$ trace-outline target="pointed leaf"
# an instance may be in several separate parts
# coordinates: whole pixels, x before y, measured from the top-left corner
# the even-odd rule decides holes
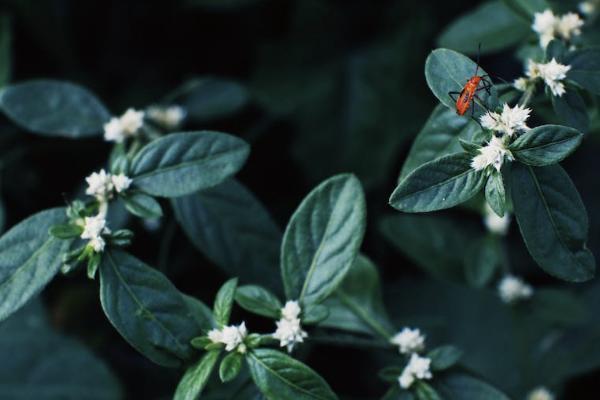
[[[563,160],[577,148],[583,139],[583,135],[577,130],[573,128],[556,125],[544,125],[530,130],[517,138],[514,142],[510,144],[509,148],[516,160],[532,166],[543,166],[557,163]]]
[[[218,327],[228,325],[233,305],[238,282],[238,278],[233,278],[224,283],[217,294],[214,304],[213,310],[214,320]]]
[[[585,103],[578,91],[572,88],[567,88],[566,92],[561,97],[550,95],[552,100],[553,107],[560,120],[565,124],[584,133],[588,131],[590,123]]]
[[[126,209],[134,215],[142,218],[146,218],[150,219],[163,217],[162,209],[158,201],[151,196],[140,192],[134,192],[130,193],[126,193],[121,196],[125,205]]]
[[[573,51],[567,54],[564,63],[572,67],[567,74],[568,79],[572,80],[584,88],[597,95],[600,95],[600,47],[590,47]]]
[[[259,286],[253,285],[246,285],[238,288],[235,297],[236,302],[243,308],[256,314],[275,319],[279,319],[281,312],[282,304],[276,296],[267,290]]]
[[[195,364],[188,368],[178,385],[173,398],[175,400],[197,400],[207,383],[219,357],[221,351],[215,350],[208,352]]]
[[[506,198],[505,189],[502,177],[502,174],[494,170],[489,177],[486,184],[485,189],[485,194],[486,200],[489,205],[492,209],[498,216],[503,217],[505,213],[506,205]]]

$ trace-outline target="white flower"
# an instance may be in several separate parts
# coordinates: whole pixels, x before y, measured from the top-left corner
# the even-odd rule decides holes
[[[500,282],[498,285],[498,289],[499,295],[502,301],[506,303],[511,304],[530,298],[533,294],[533,288],[522,280],[521,278],[511,275],[506,275]]]
[[[104,138],[108,141],[114,141],[119,143],[125,140],[127,137],[134,136],[143,125],[144,113],[143,111],[136,111],[135,109],[129,108],[120,118],[113,117],[109,122],[104,125]]]
[[[396,334],[390,339],[390,343],[399,346],[399,350],[401,354],[408,354],[418,352],[424,349],[425,343],[425,337],[421,333],[419,329],[411,329],[406,327]]]
[[[584,21],[580,18],[578,14],[570,12],[562,16],[558,22],[556,29],[559,34],[566,40],[570,40],[572,36],[577,36],[581,34],[581,28],[584,24]]]
[[[511,108],[506,102],[501,113],[501,114],[489,111],[480,117],[480,123],[484,128],[506,134],[511,137],[516,131],[525,131],[531,129],[525,124],[531,112],[531,109],[518,105]]]
[[[474,157],[471,162],[471,167],[477,171],[483,170],[489,166],[493,166],[498,171],[500,171],[506,157],[507,159],[512,160],[512,155],[509,150],[507,150],[502,139],[495,136],[493,136],[487,145],[480,148],[479,151],[480,153]]]
[[[298,318],[301,312],[301,309],[298,302],[296,301],[291,301],[291,300],[286,302],[285,306],[281,309],[281,314],[282,318],[290,320],[293,320]]]
[[[119,193],[120,193],[128,189],[132,182],[132,179],[123,174],[118,174],[120,175],[113,175],[111,176],[111,180],[115,190]]]
[[[533,30],[539,35],[541,47],[545,48],[548,44],[555,36],[556,28],[560,20],[554,14],[549,8],[543,12],[534,14],[534,21],[532,27]]]
[[[527,400],[554,400],[555,396],[548,389],[544,387],[538,387],[530,392],[527,397]]]
[[[287,347],[288,352],[292,351],[296,343],[302,343],[308,335],[305,331],[302,330],[300,320],[296,318],[292,319],[283,318],[276,322],[277,328],[275,332],[272,336],[276,339],[280,341],[280,347]]]
[[[430,370],[431,359],[425,357],[421,357],[415,353],[413,353],[408,363],[399,378],[398,377],[399,384],[403,389],[407,389],[413,384],[415,380],[420,379],[431,379],[432,377]]]
[[[223,327],[221,330],[213,329],[207,333],[208,338],[214,343],[220,343],[225,345],[225,351],[232,351],[236,349],[241,353],[245,353],[246,348],[243,342],[248,333],[244,321],[240,325],[236,326],[232,325]]]
[[[488,230],[493,233],[499,235],[506,235],[508,231],[510,224],[510,217],[507,212],[503,217],[499,217],[491,208],[486,201],[485,208],[484,223]]]
[[[100,202],[106,201],[106,199],[110,198],[113,187],[113,183],[111,179],[111,175],[106,173],[104,169],[102,169],[98,172],[95,172],[86,178],[86,182],[89,184],[86,190],[86,194],[96,197]]]
[[[543,79],[545,83],[550,89],[553,95],[556,96],[561,97],[565,92],[564,84],[561,82],[566,78],[566,74],[571,68],[571,66],[558,63],[554,57],[551,61],[545,64],[538,64],[537,67],[539,71],[539,76]]]
[[[526,91],[529,83],[529,80],[523,77],[520,77],[513,82],[513,86],[518,90],[522,91]]]
[[[93,217],[85,217],[84,222],[84,229],[80,236],[83,239],[87,239],[89,240],[88,244],[93,248],[95,252],[102,252],[105,246],[105,242],[101,235],[103,234],[110,233],[110,231],[106,226],[106,221],[103,215],[99,214]]]
[[[183,107],[176,105],[166,107],[158,106],[152,106],[147,109],[147,114],[149,118],[159,124],[168,129],[173,129],[179,127],[186,115],[186,111]]]
[[[589,16],[595,12],[596,8],[596,4],[592,1],[586,1],[579,3],[578,8],[581,13],[587,16]]]

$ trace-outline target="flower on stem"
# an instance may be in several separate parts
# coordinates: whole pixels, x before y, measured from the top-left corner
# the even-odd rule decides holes
[[[497,171],[500,171],[505,159],[513,160],[512,156],[509,150],[505,147],[503,139],[493,135],[489,143],[479,149],[479,154],[474,157],[471,162],[471,167],[477,171],[483,170],[492,165]]]
[[[567,78],[566,77],[567,72],[571,69],[571,66],[558,63],[554,57],[549,63],[538,63],[529,59],[526,74],[531,80],[541,78],[550,89],[553,95],[560,97],[565,93],[565,88],[562,81]]]
[[[526,122],[530,115],[531,109],[518,105],[511,108],[506,102],[503,106],[502,112],[499,114],[495,112],[488,111],[480,117],[480,122],[483,127],[487,129],[511,136],[520,131],[526,131],[530,129],[526,124]]]
[[[508,304],[513,304],[522,300],[529,299],[533,294],[533,288],[520,278],[509,274],[502,279],[498,285],[498,292],[502,301]]]
[[[301,307],[300,307],[298,302],[296,301],[289,300],[281,310],[281,314],[282,318],[290,320],[297,319],[299,316],[301,312]]]
[[[131,179],[122,173],[117,175],[112,175],[111,178],[112,183],[117,193],[120,193],[128,189],[132,182],[132,179]]]
[[[503,217],[499,217],[491,208],[486,201],[485,207],[484,224],[488,230],[493,233],[499,235],[506,235],[508,231],[510,224],[510,217],[507,212]]]
[[[570,40],[573,37],[581,34],[581,28],[585,22],[578,16],[580,15],[571,12],[561,16],[557,16],[549,9],[542,12],[534,14],[534,21],[532,25],[532,28],[539,36],[541,48],[546,48],[550,41],[558,37],[566,40]]]
[[[413,353],[410,358],[408,363],[398,379],[399,384],[401,388],[406,389],[410,388],[416,379],[420,379],[420,380],[432,378],[432,374],[430,370],[431,359],[425,357],[421,357],[417,354]]]
[[[221,329],[213,329],[208,332],[207,336],[215,344],[219,343],[225,345],[225,350],[230,352],[237,349],[238,352],[242,353],[246,353],[246,347],[244,341],[248,333],[244,321],[238,326],[233,325],[229,326],[225,326]]]
[[[146,111],[148,118],[167,129],[174,129],[180,126],[186,116],[186,112],[184,108],[180,106],[176,105],[172,105],[167,107],[154,105],[156,106],[150,106]]]
[[[283,318],[276,322],[277,328],[272,337],[280,341],[280,347],[287,347],[288,352],[292,353],[294,346],[298,343],[303,343],[304,339],[308,337],[308,334],[301,327],[300,319],[296,318],[292,319]]]
[[[120,117],[112,117],[109,122],[104,125],[104,137],[106,141],[113,141],[119,143],[123,142],[128,137],[134,136],[139,130],[143,126],[144,112],[130,108]]]
[[[86,194],[96,197],[100,202],[104,202],[112,196],[112,192],[114,185],[110,174],[106,173],[104,169],[102,169],[98,172],[95,172],[90,175],[86,179],[88,186],[86,190]]]
[[[101,213],[93,217],[85,217],[84,220],[83,232],[80,234],[81,239],[85,239],[89,240],[88,244],[94,251],[98,253],[103,251],[105,247],[105,241],[102,237],[102,234],[107,234],[111,232],[106,225],[106,219]]]
[[[402,354],[408,354],[418,352],[423,350],[425,346],[425,336],[421,334],[420,329],[413,329],[406,327],[397,333],[390,339],[390,343],[399,347],[399,352]]]
[[[552,392],[550,392],[547,388],[543,387],[538,387],[530,392],[527,397],[527,400],[553,400],[556,398],[555,397]]]

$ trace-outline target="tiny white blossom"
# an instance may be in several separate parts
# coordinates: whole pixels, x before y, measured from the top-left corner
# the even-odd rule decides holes
[[[405,326],[401,331],[397,333],[390,339],[390,343],[399,346],[399,350],[401,354],[408,354],[418,352],[423,350],[425,346],[425,337],[421,333],[419,329],[411,329]]]
[[[86,194],[96,197],[100,202],[104,201],[110,197],[113,189],[113,183],[111,179],[111,175],[106,173],[104,169],[102,169],[98,172],[95,172],[86,178],[86,182],[89,184],[86,190]]]
[[[110,233],[110,231],[106,225],[106,221],[103,215],[99,214],[93,217],[84,217],[84,229],[80,236],[83,239],[89,240],[88,244],[97,252],[102,252],[105,246],[105,242],[101,235],[103,234]]]
[[[301,328],[301,324],[300,320],[296,318],[292,319],[283,318],[276,322],[277,328],[272,337],[280,341],[280,347],[287,347],[288,352],[292,352],[295,344],[303,342],[309,335]]]
[[[246,348],[243,342],[248,333],[244,321],[241,324],[237,326],[233,325],[224,327],[220,330],[214,329],[208,332],[207,337],[214,343],[220,343],[225,345],[225,351],[232,351],[236,349],[242,353],[246,351]]]
[[[569,12],[561,17],[558,22],[556,28],[558,33],[566,40],[570,40],[572,36],[577,36],[581,34],[581,28],[584,24],[584,22],[577,13]]]
[[[407,389],[413,384],[415,380],[431,379],[432,377],[431,370],[430,372],[431,359],[425,357],[421,357],[415,353],[413,353],[410,358],[408,363],[398,379],[400,385],[403,389]]]
[[[525,124],[531,112],[531,109],[518,105],[511,108],[506,102],[501,113],[501,114],[489,111],[480,117],[480,123],[484,128],[502,133],[506,133],[509,137],[519,131],[525,131],[531,129]]]
[[[118,143],[122,142],[125,138],[120,119],[116,117],[112,117],[108,122],[104,124],[104,139],[107,141],[113,141]]]
[[[486,227],[489,231],[498,235],[506,235],[508,231],[510,224],[510,217],[507,212],[503,217],[499,217],[491,208],[486,201],[485,208],[484,223]]]
[[[115,190],[119,193],[120,193],[128,189],[132,182],[132,179],[123,174],[118,174],[120,175],[113,175],[111,176],[111,180]]]
[[[474,157],[471,162],[471,167],[477,171],[483,170],[489,166],[493,166],[498,171],[500,171],[505,159],[512,160],[513,158],[509,150],[506,148],[502,139],[493,135],[489,143],[479,149],[479,154]]]
[[[559,22],[559,18],[555,16],[552,10],[548,9],[543,12],[534,14],[534,20],[532,28],[539,36],[540,42],[541,47],[545,48],[549,43],[555,36],[556,28]]]
[[[290,320],[293,320],[298,318],[301,312],[301,307],[300,307],[298,302],[296,301],[289,300],[281,310],[281,314],[282,318]]]
[[[186,111],[183,107],[176,105],[166,107],[158,106],[152,106],[147,109],[147,115],[150,119],[168,129],[173,129],[179,127],[183,121],[186,115]]]
[[[130,107],[120,118],[113,117],[109,122],[104,125],[104,138],[108,141],[114,141],[118,143],[123,142],[127,137],[134,136],[143,125],[144,113],[143,111],[137,111]]]
[[[516,302],[530,298],[533,294],[533,289],[530,285],[526,283],[520,278],[509,274],[502,279],[498,285],[498,292],[500,297],[503,302],[510,304],[516,303]]]
[[[543,79],[545,83],[550,89],[553,95],[560,97],[565,93],[565,88],[562,82],[566,77],[566,73],[571,69],[571,66],[558,63],[554,57],[551,61],[545,64],[537,64],[537,69],[539,72],[539,77]]]
[[[579,3],[578,8],[581,13],[587,16],[589,16],[593,14],[596,10],[596,4],[592,1],[586,1]]]
[[[556,398],[555,397],[552,392],[550,392],[547,388],[543,387],[538,387],[530,392],[527,397],[527,400],[553,400]]]
[[[517,90],[522,91],[526,91],[529,83],[529,80],[523,77],[520,77],[513,82],[513,85]]]

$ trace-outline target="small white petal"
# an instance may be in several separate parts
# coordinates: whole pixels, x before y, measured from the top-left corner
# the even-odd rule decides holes
[[[533,295],[533,288],[522,280],[521,278],[511,275],[506,275],[500,282],[498,285],[498,291],[499,295],[503,302],[508,304],[512,304],[522,300],[525,300],[529,298]]]
[[[390,343],[398,346],[401,354],[408,354],[421,351],[425,348],[425,337],[421,333],[419,329],[413,329],[406,327],[396,334],[390,339]]]
[[[404,389],[408,389],[414,382],[417,379],[423,380],[424,379],[430,379],[433,377],[430,369],[431,363],[431,359],[425,357],[421,357],[417,354],[413,353],[410,358],[408,363],[405,367],[398,380],[400,386]]]
[[[123,174],[118,174],[120,175],[112,175],[111,180],[115,189],[118,193],[120,193],[128,189],[132,183],[132,179]]]
[[[296,301],[289,300],[281,310],[281,314],[282,318],[283,318],[291,320],[296,319],[298,318],[301,312],[301,308],[298,302]]]

